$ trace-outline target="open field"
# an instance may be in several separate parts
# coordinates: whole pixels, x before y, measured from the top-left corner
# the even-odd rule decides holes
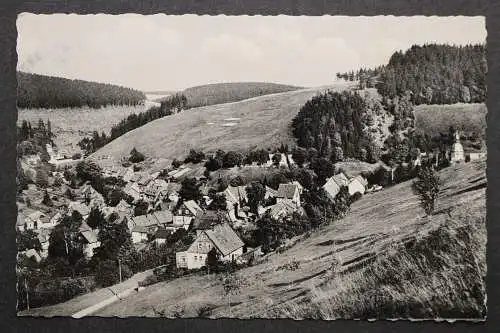
[[[74,144],[74,149],[78,149],[77,144],[83,137],[91,135],[94,130],[98,130],[99,134],[103,131],[108,135],[112,126],[124,118],[133,113],[137,113],[145,111],[149,106],[143,105],[138,106],[111,106],[95,109],[86,107],[82,108],[44,109],[19,109],[18,114],[18,126],[25,120],[30,121],[32,125],[37,126],[39,118],[43,119],[45,122],[50,119],[53,131],[56,135],[55,141],[57,146],[60,148],[70,147]]]
[[[289,125],[302,105],[309,99],[318,93],[327,89],[338,90],[349,89],[349,83],[340,83],[332,86],[298,90],[294,91],[257,97],[237,102],[190,109],[171,116],[156,120],[130,132],[113,141],[96,152],[93,156],[97,157],[108,155],[117,161],[124,156],[128,156],[131,148],[135,147],[148,157],[169,159],[182,158],[191,149],[207,151],[213,151],[217,149],[246,151],[254,147],[265,148],[278,146],[283,142],[293,141]]]
[[[415,124],[417,129],[421,129],[426,133],[432,136],[439,135],[439,133],[448,133],[449,127],[452,126],[461,131],[468,132],[476,132],[484,138],[486,129],[486,118],[487,110],[486,105],[481,103],[475,104],[465,104],[464,103],[449,105],[420,105],[415,107]]]
[[[164,312],[165,316],[199,316],[202,311],[209,317],[224,317],[231,316],[241,318],[271,317],[316,318],[330,319],[338,317],[372,317],[377,313],[416,317],[420,315],[461,318],[470,315],[480,315],[484,309],[481,297],[485,270],[486,213],[485,200],[485,160],[450,167],[439,172],[443,183],[435,214],[431,217],[425,217],[417,198],[411,191],[409,182],[399,184],[380,192],[366,195],[354,204],[348,216],[290,244],[287,249],[269,255],[254,266],[242,269],[236,273],[241,282],[241,292],[231,296],[229,307],[218,275],[189,276],[149,286],[143,291],[108,306],[94,314],[100,316],[158,316],[158,312]],[[298,261],[298,269],[292,270],[279,268],[294,261]],[[59,313],[40,309],[32,313],[51,316]],[[402,272],[399,279],[390,279],[398,272]],[[66,305],[75,310],[71,300]]]
[[[189,107],[196,107],[235,102],[255,97],[271,94],[279,93],[301,89],[301,87],[265,82],[229,82],[227,83],[215,83],[191,87],[179,92],[185,95],[187,99]],[[156,92],[158,93],[147,93],[147,95],[152,97],[156,94],[158,97],[153,100],[160,101],[169,96],[166,92]]]

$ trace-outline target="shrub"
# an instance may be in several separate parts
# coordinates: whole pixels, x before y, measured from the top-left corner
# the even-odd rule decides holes
[[[413,185],[413,189],[415,193],[419,196],[421,205],[425,211],[428,216],[433,213],[435,207],[435,203],[438,197],[439,193],[440,182],[439,177],[436,173],[432,167],[427,167],[419,170],[417,174],[418,179],[414,181]]]
[[[82,156],[81,153],[76,153],[72,155],[72,159],[74,160],[78,160],[81,159]]]
[[[106,260],[99,263],[97,267],[95,278],[95,283],[103,287],[107,287],[117,283],[119,280],[119,276],[118,267],[117,263],[113,260]]]
[[[130,154],[129,161],[133,163],[137,163],[141,162],[145,160],[145,156],[143,154],[136,150],[135,146],[131,151]]]

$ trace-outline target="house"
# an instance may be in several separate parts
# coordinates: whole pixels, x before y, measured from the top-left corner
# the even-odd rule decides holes
[[[90,212],[90,208],[86,205],[84,203],[76,202],[72,202],[68,205],[68,209],[71,214],[73,211],[77,211],[78,212],[82,215],[83,219],[86,219],[88,216]]]
[[[97,235],[95,231],[89,228],[85,228],[85,229],[80,230],[80,239],[83,243],[83,251],[86,257],[89,258],[93,257],[94,253],[94,250],[100,246],[100,241],[98,241]]]
[[[159,228],[154,235],[154,242],[155,242],[157,246],[164,244],[168,238],[171,233],[170,231],[164,228]]]
[[[36,230],[41,228],[43,224],[48,224],[50,221],[50,217],[46,214],[40,211],[35,211],[27,216],[24,220],[24,229],[27,230]]]
[[[243,254],[244,243],[243,242],[236,233],[227,223],[223,223],[206,230],[199,230],[196,239],[186,251],[176,253],[176,264],[178,268],[196,269],[205,266],[207,255],[214,247],[219,259],[224,262],[234,261]]]
[[[137,200],[141,199],[141,190],[137,183],[133,182],[128,182],[123,189],[124,193],[125,193],[130,196],[135,200]]]
[[[259,215],[261,215],[267,212],[269,212],[271,218],[276,219],[284,218],[290,216],[295,212],[299,210],[296,204],[290,200],[284,199],[271,206],[260,208]]]
[[[368,183],[366,179],[360,175],[359,175],[349,180],[348,189],[350,197],[351,195],[352,197],[355,193],[359,193],[362,195],[366,192],[366,187]]]
[[[177,229],[173,227],[173,217],[171,211],[156,211],[155,213],[149,214],[133,217],[127,222],[128,227],[131,231],[133,243],[137,243],[149,240],[149,237],[154,236],[158,229],[163,228],[167,228],[172,231]]]
[[[31,258],[32,259],[37,263],[39,263],[42,259],[41,255],[34,249],[30,249],[26,251],[25,250],[24,254],[27,258]]]
[[[181,225],[185,226],[187,224],[189,225],[196,216],[203,211],[199,206],[194,200],[190,200],[182,203],[173,218],[173,225]]]
[[[266,190],[264,199],[267,200],[270,198],[276,198],[278,193],[279,192],[275,190],[268,186],[266,186],[265,189]]]
[[[185,167],[185,168],[173,170],[168,173],[169,180],[170,179],[171,179],[175,181],[179,180],[182,177],[186,175],[190,172],[191,172],[191,168]]]
[[[215,225],[220,224],[224,222],[228,222],[230,219],[227,212],[221,211],[208,210],[199,214],[193,219],[192,226],[192,230],[203,230],[212,228]]]
[[[246,252],[241,255],[238,259],[239,262],[244,263],[250,263],[254,262],[261,257],[263,253],[262,248],[263,247],[259,246],[255,248],[248,248]]]
[[[150,181],[146,187],[143,190],[142,194],[144,194],[145,198],[146,199],[154,202],[161,201],[168,196],[168,184],[165,180],[161,179],[157,179]]]
[[[20,213],[18,213],[16,223],[16,229],[20,232],[24,232],[26,229],[26,220],[24,216]]]
[[[238,218],[239,212],[238,213],[239,208],[245,205],[248,201],[247,193],[246,190],[246,186],[228,186],[223,193],[226,199],[227,208],[228,212],[234,212],[235,217]]]
[[[294,184],[280,184],[277,192],[278,192],[276,197],[277,199],[277,203],[279,203],[283,201],[291,202],[298,207],[300,206],[300,189],[298,185]]]
[[[40,256],[43,258],[47,258],[48,256],[49,240],[51,231],[47,229],[43,229],[38,232],[38,236],[37,234],[41,247]]]
[[[340,191],[341,187],[346,186],[348,186],[349,181],[343,172],[340,173],[329,178],[325,184],[322,188],[326,193],[330,200],[334,200],[336,196]]]
[[[483,158],[487,156],[487,153],[485,152],[470,152],[468,155],[470,161],[478,160],[479,159]]]
[[[288,167],[287,159],[287,155],[281,153],[281,159],[279,163],[279,167]],[[274,166],[273,157],[276,154],[269,154],[269,158],[265,165],[268,167]],[[292,157],[292,154],[288,154],[288,159],[291,165],[292,166],[296,165],[295,162]]]
[[[40,222],[42,222],[39,226],[40,229],[51,229],[53,228],[63,219],[64,215],[61,211],[56,211],[56,212],[49,214],[47,219],[44,219]]]

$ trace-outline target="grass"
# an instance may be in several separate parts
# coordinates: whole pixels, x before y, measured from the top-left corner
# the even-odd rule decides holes
[[[452,126],[461,131],[468,132],[477,132],[481,137],[485,138],[487,108],[483,103],[475,104],[464,104],[463,103],[450,105],[420,105],[415,107],[415,124],[416,128],[424,131],[424,133],[434,136],[440,133],[448,133],[449,127]]]
[[[275,307],[274,316],[298,319],[310,318],[331,320],[339,318],[359,318],[364,319],[387,318],[412,318],[416,319],[439,318],[477,319],[486,317],[485,292],[486,258],[485,259],[486,241],[485,215],[478,212],[474,214],[458,209],[459,215],[451,217],[441,226],[404,244],[394,245],[389,253],[380,256],[370,265],[360,270],[334,276],[319,287],[314,288],[309,297]]]
[[[126,134],[110,143],[95,153],[94,157],[109,155],[116,161],[129,154],[131,147],[135,147],[149,158],[163,158],[169,160],[183,158],[191,148],[206,151],[215,151],[216,149],[246,151],[251,148],[272,148],[278,146],[283,142],[293,141],[290,126],[291,121],[298,112],[301,106],[309,99],[326,88],[311,88],[253,98],[238,102],[190,109],[175,115],[156,120]],[[348,88],[347,84],[343,83],[331,87],[332,89],[343,90]]]
[[[230,83],[220,83],[203,85],[192,87],[181,92],[186,95],[189,107],[198,107],[233,102],[269,94],[279,93],[296,90],[301,88],[295,86],[263,82],[234,82]]]
[[[485,188],[485,160],[449,167],[440,172],[443,185],[434,216],[426,217],[410,187],[410,182],[402,183],[379,192],[366,195],[352,205],[351,213],[344,218],[298,239],[280,253],[271,253],[254,266],[243,269],[235,273],[247,281],[238,295],[232,295],[230,310],[218,275],[189,276],[149,286],[138,294],[110,305],[95,314],[101,316],[156,316],[161,313],[168,317],[195,317],[202,313],[207,314],[206,307],[210,308],[209,317],[265,318],[290,317],[297,319],[308,318],[375,317],[476,318],[484,318],[484,290],[486,225]],[[295,261],[293,269],[278,269]]]
[[[30,121],[32,125],[36,127],[40,118],[46,122],[48,118],[51,122],[52,130],[56,135],[55,141],[58,148],[70,148],[78,151],[77,143],[86,136],[91,136],[94,130],[98,130],[100,135],[103,130],[108,135],[112,126],[133,113],[138,113],[146,110],[146,106],[108,106],[98,109],[94,109],[86,107],[82,108],[41,109],[19,109],[18,116],[18,126],[25,120]]]

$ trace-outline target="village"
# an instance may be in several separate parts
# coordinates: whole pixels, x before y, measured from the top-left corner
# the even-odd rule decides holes
[[[281,183],[274,189],[267,185],[262,186],[262,199],[257,201],[257,210],[250,209],[248,193],[250,184],[234,186],[230,184],[219,192],[208,184],[209,173],[203,165],[206,159],[197,163],[180,164],[158,172],[136,171],[137,163],[126,166],[110,166],[97,169],[103,179],[112,180],[111,190],[122,194],[112,203],[94,188],[90,179],[76,187],[70,172],[79,164],[90,163],[82,158],[72,159],[68,153],[56,152],[51,144],[47,144],[46,149],[50,157],[48,164],[52,166],[52,184],[43,189],[32,183],[23,193],[30,203],[20,206],[16,228],[18,232],[32,231],[36,233],[41,246],[39,250],[32,248],[23,249],[20,253],[39,262],[48,257],[51,231],[65,218],[76,212],[82,217],[77,236],[86,258],[90,260],[100,245],[99,226],[87,224],[90,214],[101,215],[109,223],[126,225],[136,250],[144,249],[150,244],[163,245],[169,236],[181,229],[193,235],[193,241],[186,249],[175,254],[177,268],[196,269],[204,267],[210,250],[215,249],[221,262],[235,262],[242,263],[263,254],[261,246],[250,248],[238,233],[256,230],[255,221],[265,215],[285,225],[294,214],[305,216],[303,193],[309,191],[297,180]],[[342,188],[346,188],[350,200],[355,200],[366,193],[382,190],[383,186],[369,181],[361,174],[347,176],[344,172],[340,171],[327,179],[322,188],[333,207]],[[452,164],[484,158],[485,153],[465,153],[457,131],[455,142],[447,154]],[[297,167],[291,155],[269,154],[266,162],[252,163],[251,167],[264,169]],[[180,194],[182,187],[190,182],[200,194],[199,199],[187,199]],[[436,156],[421,153],[411,164],[416,167],[439,160]],[[32,163],[40,163],[38,155],[32,155],[25,158]],[[394,181],[394,169],[385,166],[385,170]],[[236,170],[242,166],[233,166]]]

